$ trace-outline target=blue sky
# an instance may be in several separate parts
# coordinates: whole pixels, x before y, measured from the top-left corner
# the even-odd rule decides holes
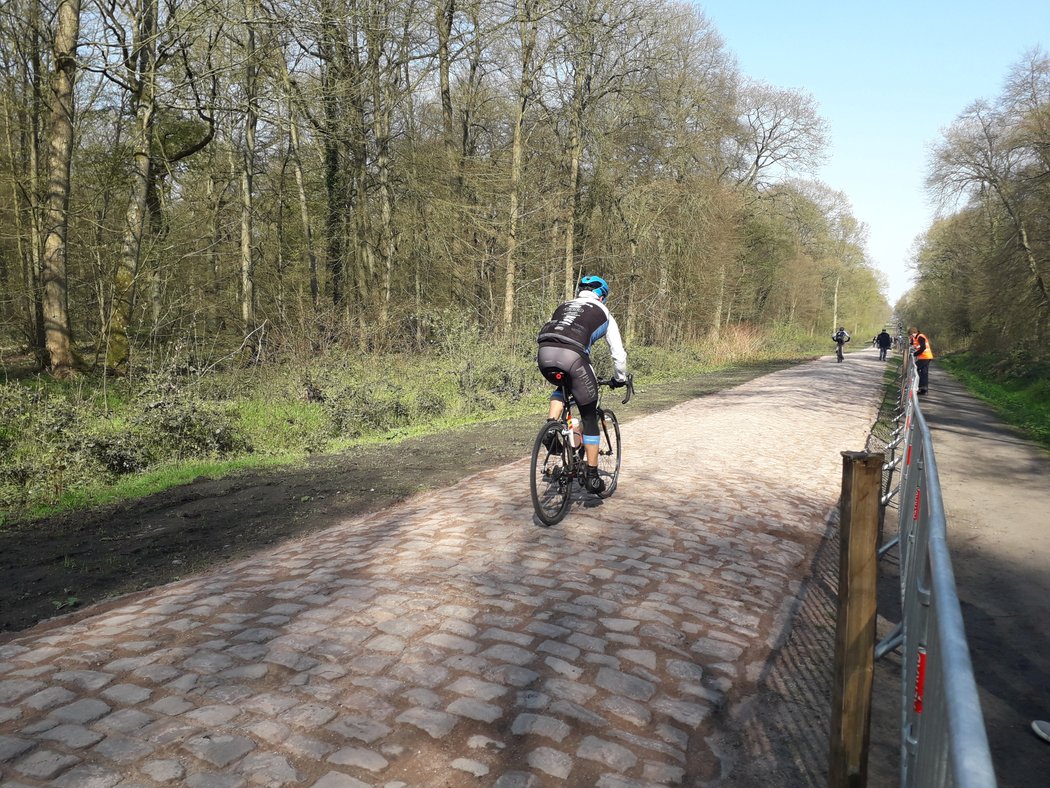
[[[1010,69],[1034,46],[1050,51],[1050,0],[926,0],[867,2],[811,0],[699,0],[697,4],[717,29],[745,75],[779,87],[802,89],[813,96],[830,128],[829,160],[816,176],[849,198],[856,218],[868,226],[868,253],[875,266],[886,275],[891,305],[912,285],[910,263],[913,242],[929,225],[935,212],[923,188],[931,146],[939,140],[940,134],[973,100],[997,98]]]

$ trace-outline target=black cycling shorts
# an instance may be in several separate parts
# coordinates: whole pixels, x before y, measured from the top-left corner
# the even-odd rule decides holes
[[[597,379],[587,356],[572,348],[563,345],[551,344],[544,344],[539,347],[537,355],[537,363],[541,373],[553,385],[568,388],[580,409],[596,403],[598,396],[598,388]]]

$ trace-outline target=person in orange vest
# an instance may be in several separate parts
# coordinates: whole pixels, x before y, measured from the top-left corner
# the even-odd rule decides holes
[[[918,376],[918,395],[926,395],[928,388],[928,375],[930,362],[934,357],[932,349],[926,336],[920,332],[917,327],[910,327],[909,332],[912,347],[911,352],[915,359]]]

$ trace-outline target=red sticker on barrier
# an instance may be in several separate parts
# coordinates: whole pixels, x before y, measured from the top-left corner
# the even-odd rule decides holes
[[[921,493],[921,489],[917,487],[916,491],[915,502],[913,514],[913,520],[916,521],[918,520],[920,507]]]
[[[927,654],[925,648],[920,646],[918,652],[914,708],[917,713],[922,713],[923,709],[923,701]]]

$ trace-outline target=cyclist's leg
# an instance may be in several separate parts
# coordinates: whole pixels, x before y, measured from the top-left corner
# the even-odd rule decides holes
[[[578,408],[582,423],[583,441],[586,461],[585,478],[587,489],[593,493],[602,493],[606,483],[598,476],[598,457],[600,438],[597,414],[598,387],[597,379],[588,359],[580,355],[579,361],[569,370],[572,377],[572,392]]]
[[[565,402],[562,389],[555,389],[552,393],[549,401],[548,420],[556,420],[560,418],[564,409]]]

